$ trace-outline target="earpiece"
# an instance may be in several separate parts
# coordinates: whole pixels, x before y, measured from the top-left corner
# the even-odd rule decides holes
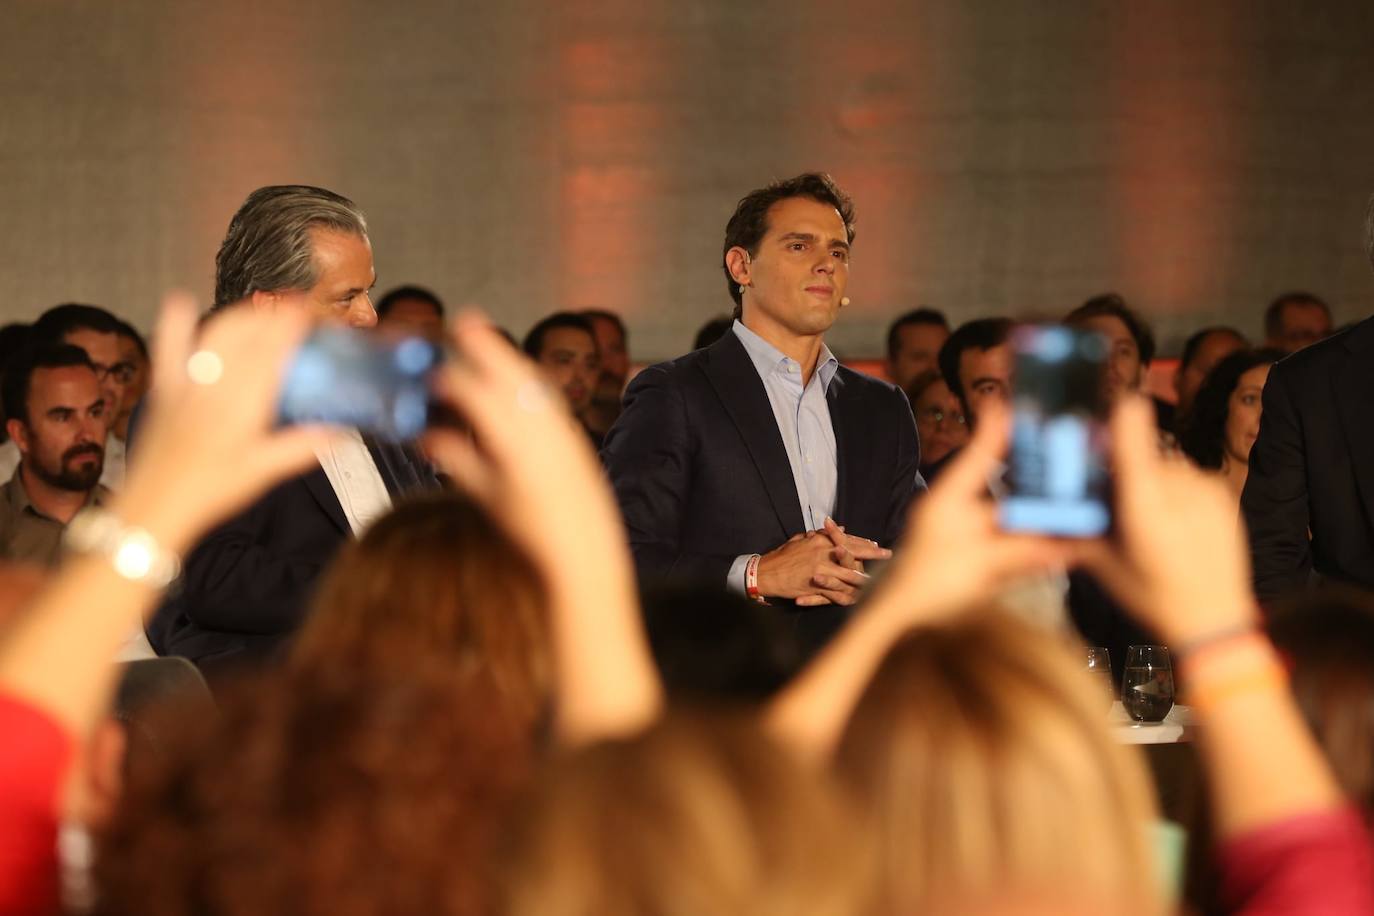
[[[848,306],[850,303],[850,298],[846,296],[841,298],[839,304],[842,307]]]

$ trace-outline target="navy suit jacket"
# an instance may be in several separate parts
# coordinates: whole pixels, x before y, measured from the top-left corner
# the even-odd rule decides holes
[[[609,433],[601,453],[624,517],[640,581],[678,579],[724,587],[733,560],[741,554],[766,553],[806,529],[795,481],[764,385],[738,336],[729,331],[714,345],[641,371],[626,390],[623,412]],[[902,533],[909,503],[925,486],[918,472],[919,450],[913,416],[904,394],[895,386],[840,366],[826,392],[837,446],[837,489],[834,519],[849,532],[891,547]],[[799,614],[821,642],[843,621],[844,614],[833,609]]]
[[[1256,594],[1266,600],[1305,586],[1312,576],[1374,588],[1374,373],[1374,319],[1367,319],[1354,327],[1285,358],[1271,369],[1263,394],[1263,411],[1258,438],[1251,451],[1242,507],[1249,531]]]
[[[186,656],[209,673],[269,656],[285,643],[306,615],[318,577],[352,533],[346,515],[322,467],[281,483],[245,511],[210,533],[186,556],[182,578],[146,628],[151,644],[160,655]],[[363,437],[394,502],[410,491],[438,489],[439,483],[431,466],[408,448]]]

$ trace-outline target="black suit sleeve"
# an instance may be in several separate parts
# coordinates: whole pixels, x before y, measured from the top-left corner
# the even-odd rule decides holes
[[[920,455],[919,442],[912,411],[905,395],[900,389],[894,389],[896,404],[896,414],[895,421],[899,430],[898,449],[892,481],[888,515],[884,529],[885,535],[884,546],[892,547],[905,531],[911,503],[916,496],[926,491],[926,484],[919,471]]]
[[[1293,402],[1287,374],[1281,362],[1272,369],[1263,392],[1263,410],[1259,434],[1250,454],[1248,478],[1242,496],[1242,510],[1249,533],[1252,564],[1256,594],[1262,601],[1305,586],[1311,564],[1306,458],[1298,411]]]
[[[187,558],[179,599],[185,615],[198,627],[208,630],[262,634],[282,634],[296,629],[308,606],[311,592],[328,558],[316,558],[324,562],[293,559],[262,545],[264,531],[271,521],[264,514],[269,509],[260,503],[209,534]]]
[[[637,571],[641,579],[678,578],[725,583],[734,556],[688,553],[683,550],[683,528],[687,516],[695,449],[684,399],[668,372],[652,367],[638,374],[625,392],[623,412],[608,435],[601,454],[625,522]]]

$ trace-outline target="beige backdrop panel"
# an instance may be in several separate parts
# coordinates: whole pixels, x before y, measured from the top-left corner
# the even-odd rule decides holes
[[[370,215],[381,285],[418,281],[452,302],[479,302],[517,334],[552,308],[604,305],[627,313],[638,359],[682,353],[700,322],[729,307],[719,266],[722,227],[736,199],[753,185],[808,168],[830,169],[855,195],[861,215],[849,309],[831,339],[841,354],[875,355],[891,315],[926,302],[960,319],[997,311],[1060,313],[1092,293],[1115,288],[1143,306],[1170,344],[1201,322],[1227,321],[1256,332],[1261,306],[1283,288],[1307,287],[1331,298],[1342,321],[1368,313],[1370,282],[1360,234],[1374,139],[1374,8],[1362,0],[1307,7],[1242,1],[1125,3],[626,0],[476,4],[340,2],[75,2],[7,0],[0,2],[0,231],[4,320],[24,319],[64,299],[104,303],[146,326],[160,290],[179,285],[209,296],[215,248],[232,211],[253,186],[281,182],[321,183],[354,197]]]

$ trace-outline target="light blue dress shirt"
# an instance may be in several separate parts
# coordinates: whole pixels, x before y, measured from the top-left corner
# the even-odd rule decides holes
[[[834,512],[837,489],[837,446],[826,393],[839,367],[838,360],[823,343],[816,368],[807,384],[803,387],[800,365],[736,319],[732,330],[742,343],[762,381],[788,456],[804,522],[808,530],[820,529]],[[745,593],[744,573],[750,554],[735,558],[728,575],[727,587],[736,592]],[[778,545],[759,545],[764,550]]]

